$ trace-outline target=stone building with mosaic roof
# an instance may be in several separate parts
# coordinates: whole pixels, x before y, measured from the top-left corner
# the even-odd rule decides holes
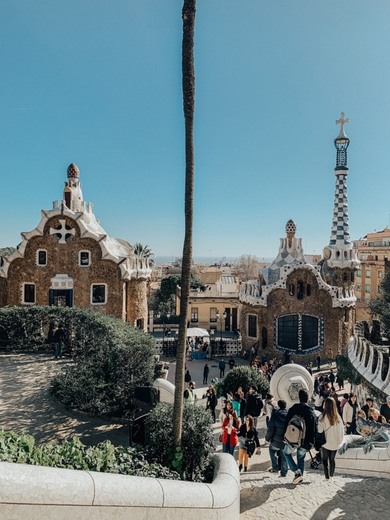
[[[279,253],[271,265],[260,272],[258,278],[242,284],[240,291],[240,325],[243,347],[248,350],[255,346],[259,354],[266,354],[270,357],[290,356],[304,360],[312,359],[319,354],[325,357],[334,359],[337,354],[346,350],[355,322],[355,306],[356,298],[354,292],[355,272],[360,264],[349,236],[347,190],[347,150],[350,141],[344,130],[344,125],[347,121],[342,113],[340,119],[335,122],[341,125],[340,132],[334,143],[337,151],[335,172],[336,184],[334,208],[330,242],[324,249],[322,258],[318,265],[312,265],[306,260],[300,238],[296,238],[296,224],[290,219],[286,225],[286,237],[280,239]]]
[[[15,305],[51,305],[77,307],[93,309],[123,319],[137,327],[146,330],[147,324],[147,281],[152,273],[149,259],[135,254],[133,246],[125,240],[109,237],[99,223],[94,214],[92,204],[84,201],[79,177],[80,173],[78,167],[72,163],[68,168],[62,200],[54,202],[52,210],[42,210],[40,223],[32,231],[21,233],[22,241],[11,255],[0,257],[0,306]]]

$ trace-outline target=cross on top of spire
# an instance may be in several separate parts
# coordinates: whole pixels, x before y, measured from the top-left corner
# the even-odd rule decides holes
[[[345,119],[344,116],[345,116],[344,112],[341,112],[340,117],[337,121],[336,119],[336,124],[340,124],[340,131],[338,137],[347,137],[344,130],[344,124],[349,123],[349,119]]]

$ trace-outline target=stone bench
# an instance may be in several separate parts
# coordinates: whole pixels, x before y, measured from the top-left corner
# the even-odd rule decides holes
[[[363,473],[364,474],[372,473],[373,476],[390,478],[390,446],[385,447],[374,447],[372,450],[365,453],[363,447],[349,448],[341,455],[338,453],[336,457],[336,471],[344,469]],[[352,442],[362,438],[360,435],[347,435],[344,439],[344,443]]]
[[[95,472],[71,470],[2,462],[0,464],[0,519],[5,520],[39,520],[43,519],[66,520],[73,518],[84,520],[108,519],[113,520],[169,520],[181,519],[192,520],[203,518],[212,519],[238,520],[240,511],[240,482],[238,469],[234,458],[227,454],[218,454],[213,482],[209,484],[160,479],[147,477],[136,477]]]

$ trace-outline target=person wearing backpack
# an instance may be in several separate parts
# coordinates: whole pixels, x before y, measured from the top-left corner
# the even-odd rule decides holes
[[[309,398],[308,392],[303,389],[299,389],[299,403],[294,404],[288,411],[284,429],[284,438],[286,445],[284,449],[284,453],[289,467],[295,474],[292,483],[297,484],[303,480],[304,466],[304,462],[306,454],[313,446],[317,424],[316,416],[314,412],[307,403]],[[294,461],[291,450],[291,446],[297,449],[297,460]]]
[[[260,415],[263,408],[263,402],[261,396],[257,392],[255,386],[250,386],[246,396],[245,416],[250,415],[253,419],[254,423],[254,427],[257,428],[257,420]]]

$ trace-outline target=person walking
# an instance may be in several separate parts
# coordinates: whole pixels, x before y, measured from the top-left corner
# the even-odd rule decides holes
[[[284,429],[284,437],[290,420],[296,415],[302,418],[305,423],[305,435],[300,446],[297,447],[297,460],[295,461],[292,456],[292,453],[288,453],[287,449],[289,445],[285,445],[284,453],[289,467],[295,474],[292,484],[298,484],[303,480],[304,468],[304,462],[306,454],[314,445],[314,441],[316,429],[316,416],[314,412],[308,404],[309,395],[305,389],[300,389],[298,394],[299,398],[299,403],[294,404],[288,411]]]
[[[204,367],[203,374],[203,384],[207,384],[208,382],[208,377],[210,369],[210,368],[207,362]]]
[[[192,378],[190,373],[189,370],[186,370],[184,378],[185,383],[187,383],[187,386],[192,380]]]
[[[219,363],[220,374],[220,378],[223,378],[225,373],[226,362],[225,362],[223,358],[222,358]]]
[[[55,359],[62,358],[62,354],[63,346],[65,338],[65,332],[62,326],[63,325],[59,325],[54,333],[53,337],[54,345],[54,353]]]
[[[225,417],[222,424],[222,435],[221,439],[222,443],[222,449],[223,453],[229,453],[233,456],[235,448],[238,443],[238,433],[240,426],[240,422],[237,416],[233,409],[226,407],[225,413]]]
[[[334,476],[335,468],[335,457],[338,449],[342,446],[344,437],[344,427],[343,422],[338,412],[334,398],[328,397],[325,401],[324,406],[324,410],[318,421],[318,433],[324,433],[326,442],[321,447],[321,456],[324,469],[325,479],[328,479]]]
[[[274,409],[269,420],[265,440],[270,443],[269,445],[269,452],[272,466],[269,471],[275,473],[281,472],[281,477],[286,477],[288,470],[288,466],[283,449],[285,444],[283,439],[284,433],[284,428],[287,415],[286,404],[284,400],[277,401],[278,409]]]
[[[257,429],[257,422],[263,408],[263,402],[261,396],[257,392],[255,386],[250,386],[246,396],[245,416],[249,415],[253,417],[254,425]]]
[[[359,406],[357,402],[357,397],[354,393],[350,393],[348,401],[345,404],[342,410],[343,412],[343,420],[346,427],[346,434],[357,434],[356,423],[357,417],[360,411],[361,411]]]
[[[206,409],[209,409],[211,413],[213,419],[213,423],[217,422],[216,421],[216,415],[215,411],[217,404],[218,401],[216,396],[216,392],[214,387],[210,385],[207,391],[206,396],[207,399],[206,404]]]
[[[244,467],[244,472],[247,472],[249,464],[249,458],[256,452],[258,455],[260,452],[260,444],[256,428],[254,426],[253,418],[249,415],[245,417],[245,422],[241,425],[238,433],[239,441],[239,471],[241,472]]]
[[[195,405],[196,398],[195,391],[195,383],[194,381],[190,381],[188,385],[188,387],[184,392],[184,399],[186,403],[193,405]]]

